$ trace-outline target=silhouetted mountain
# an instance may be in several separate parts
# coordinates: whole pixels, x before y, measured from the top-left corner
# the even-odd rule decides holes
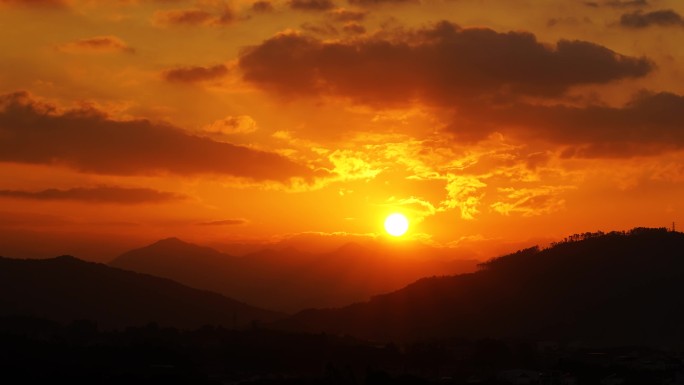
[[[478,272],[463,275],[422,279],[394,293],[374,297],[371,301],[336,309],[303,311],[280,324],[284,328],[317,332],[342,333],[368,339],[402,341],[454,337],[481,338],[518,338],[536,340],[574,341],[611,345],[640,344],[684,347],[684,271],[684,234],[660,229],[635,229],[627,233],[589,234],[576,235],[545,250],[531,248],[484,263]]]
[[[168,238],[156,242],[148,246],[126,252],[115,259],[109,265],[114,267],[171,279],[196,288],[208,290],[224,294],[229,293],[238,293],[235,281],[231,278],[239,265],[240,259],[209,248],[185,242],[177,238]],[[232,298],[237,298],[236,296],[226,295]]]
[[[476,270],[477,261],[458,259],[447,251],[411,244],[393,245],[380,243],[363,245],[352,243],[346,244],[332,252],[318,254],[303,252],[291,247],[264,250],[241,257],[224,254],[210,248],[190,244],[171,237],[145,247],[127,252],[111,262],[111,266],[169,278],[193,287],[210,290],[262,307],[283,311],[298,311],[306,308],[340,306],[369,299],[373,295],[395,290],[425,276],[462,273]]]
[[[185,328],[198,327],[207,324],[220,324],[229,327],[244,326],[255,320],[266,322],[279,318],[279,314],[250,306],[215,293],[190,288],[169,280],[108,267],[102,264],[85,262],[70,256],[63,256],[44,260],[27,260],[0,258],[0,315],[32,315],[64,322],[82,319],[94,320],[104,327],[122,327],[157,322],[163,325]]]

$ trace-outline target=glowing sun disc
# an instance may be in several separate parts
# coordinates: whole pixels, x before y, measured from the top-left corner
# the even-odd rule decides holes
[[[385,230],[391,235],[397,237],[402,235],[408,230],[409,224],[408,219],[403,215],[398,213],[394,213],[387,217],[384,223]]]

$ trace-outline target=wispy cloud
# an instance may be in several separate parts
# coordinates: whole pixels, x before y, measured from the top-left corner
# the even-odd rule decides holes
[[[249,222],[245,219],[239,218],[236,219],[228,219],[220,220],[205,222],[198,223],[198,225],[203,226],[232,226],[243,225]]]
[[[114,53],[118,52],[133,53],[136,51],[124,41],[118,37],[109,35],[111,36],[98,36],[79,40],[63,44],[57,47],[60,51],[71,53]]]
[[[0,197],[19,199],[49,201],[75,201],[89,203],[137,204],[163,202],[184,199],[184,195],[145,188],[129,188],[113,186],[100,186],[98,187],[88,187],[65,189],[49,189],[37,191],[13,190],[0,190]]]

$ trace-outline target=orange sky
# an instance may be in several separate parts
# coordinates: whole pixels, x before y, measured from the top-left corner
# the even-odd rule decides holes
[[[684,175],[684,3],[678,0],[515,1],[501,0],[336,0],[247,1],[191,0],[0,0],[0,52],[0,256],[71,254],[104,261],[128,248],[172,236],[206,244],[271,242],[305,233],[334,238],[383,237],[382,221],[390,212],[404,212],[412,223],[407,237],[434,245],[477,249],[485,256],[522,245],[557,239],[576,232],[668,225],[683,217]]]

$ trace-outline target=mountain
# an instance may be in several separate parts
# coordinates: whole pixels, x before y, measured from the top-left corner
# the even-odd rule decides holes
[[[96,321],[105,328],[116,328],[146,324],[152,322],[182,328],[194,328],[207,324],[219,324],[228,327],[248,326],[252,321],[269,322],[279,318],[279,314],[250,306],[214,293],[193,289],[169,280],[117,269],[101,264],[85,262],[69,256],[63,256],[51,259],[31,260],[0,258],[0,316],[28,315],[42,317],[62,322],[84,319]]]
[[[454,276],[425,278],[393,293],[377,296],[367,302],[336,309],[302,311],[278,325],[286,329],[343,334],[380,341],[409,341],[439,338],[505,338],[541,341],[547,340],[608,345],[647,345],[684,347],[684,276],[684,234],[660,229],[639,228],[628,232],[588,233],[574,236],[547,249],[530,248],[483,263],[478,272]]]
[[[111,262],[111,266],[172,279],[192,287],[214,291],[261,307],[288,312],[293,312],[308,308],[341,306],[351,303],[366,300],[372,296],[398,289],[424,276],[462,273],[475,270],[477,262],[471,259],[463,259],[446,251],[425,246],[408,244],[396,245],[377,243],[368,244],[348,243],[331,252],[319,253],[304,252],[292,247],[262,250],[240,257],[231,256],[212,249],[184,242],[176,238],[169,238],[139,249],[132,250],[123,254]]]
[[[234,279],[230,279],[240,262],[239,258],[225,254],[213,249],[185,242],[177,238],[167,238],[147,246],[126,252],[110,262],[109,266],[171,279],[189,286],[221,293],[232,298],[238,298],[227,293],[239,294]]]

